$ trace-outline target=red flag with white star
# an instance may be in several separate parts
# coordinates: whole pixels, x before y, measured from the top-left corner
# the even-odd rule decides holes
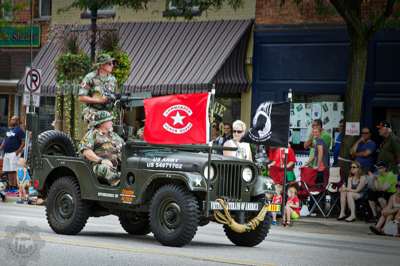
[[[208,112],[209,106],[209,93],[197,93],[195,94],[182,94],[166,96],[156,97],[144,100],[145,117],[144,140],[149,143],[158,144],[204,144],[208,142],[209,138],[209,116]]]

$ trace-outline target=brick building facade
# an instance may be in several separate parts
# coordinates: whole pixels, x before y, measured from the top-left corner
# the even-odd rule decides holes
[[[21,94],[17,89],[17,84],[24,74],[26,66],[29,66],[31,61],[35,56],[42,45],[46,42],[50,24],[51,6],[51,0],[33,0],[33,25],[32,27],[33,39],[32,43],[35,47],[30,48],[31,42],[30,38],[31,34],[31,30],[30,26],[31,16],[30,1],[24,0],[12,0],[13,6],[21,5],[21,8],[15,11],[10,11],[6,14],[2,11],[2,19],[8,23],[1,25],[0,32],[1,36],[0,41],[0,127],[7,127],[9,118],[13,115],[20,115],[23,121],[25,109],[22,105],[22,99]]]

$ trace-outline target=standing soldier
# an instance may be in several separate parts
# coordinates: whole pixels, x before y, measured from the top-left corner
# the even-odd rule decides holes
[[[83,138],[79,146],[79,150],[85,158],[91,162],[93,166],[93,171],[98,178],[103,180],[112,186],[116,186],[119,184],[120,178],[118,171],[119,165],[121,161],[121,152],[124,141],[116,133],[112,131],[113,127],[112,119],[113,119],[112,115],[106,111],[98,111],[94,117],[93,128],[89,130]]]
[[[95,66],[96,70],[87,74],[82,81],[80,90],[79,91],[79,100],[87,105],[83,111],[83,120],[88,123],[88,128],[93,127],[94,117],[97,111],[107,111],[111,113],[113,108],[113,102],[115,101],[115,97],[117,82],[115,77],[111,74],[114,66],[114,58],[107,54],[100,54],[97,58]]]

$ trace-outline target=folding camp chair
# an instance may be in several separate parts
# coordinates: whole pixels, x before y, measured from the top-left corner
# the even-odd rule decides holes
[[[300,177],[299,185],[298,196],[302,202],[306,200],[310,199],[312,206],[310,209],[310,214],[317,208],[325,218],[326,214],[320,204],[321,200],[323,199],[325,188],[323,180],[320,180],[323,182],[316,182],[318,178],[318,171],[315,169],[307,167],[300,168],[300,173],[301,179]]]
[[[329,170],[329,176],[327,185],[325,190],[321,196],[320,200],[327,197],[328,195],[331,199],[330,202],[330,206],[329,208],[325,210],[324,217],[329,217],[333,210],[339,206],[340,196],[340,194],[339,189],[342,184],[342,182],[340,172],[340,167],[331,167]]]

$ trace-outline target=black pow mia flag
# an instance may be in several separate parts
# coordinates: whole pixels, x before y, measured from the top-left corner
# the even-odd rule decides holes
[[[241,142],[245,142],[264,145],[268,146],[283,147],[287,147],[288,143],[289,131],[290,107],[290,102],[275,103],[266,101],[260,104],[255,113],[253,117],[251,127],[247,133],[242,137]]]

